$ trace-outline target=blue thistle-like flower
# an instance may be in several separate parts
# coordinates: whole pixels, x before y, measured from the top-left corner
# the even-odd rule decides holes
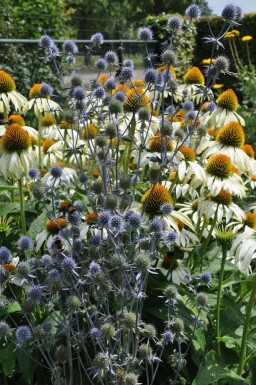
[[[1,263],[8,263],[10,260],[12,256],[12,253],[11,252],[7,247],[3,246],[1,247],[0,248],[0,259]]]
[[[155,218],[151,221],[149,228],[150,233],[154,233],[154,235],[158,235],[157,236],[162,234],[163,229],[163,225],[161,219]]]
[[[115,99],[122,103],[125,101],[126,97],[125,91],[119,90],[121,91],[117,91],[115,95]]]
[[[44,82],[40,88],[40,95],[44,97],[48,97],[52,95],[53,91],[53,89],[49,84],[45,83]]]
[[[96,236],[92,236],[89,241],[89,244],[95,246],[99,246],[101,242],[101,240],[100,236],[94,235]]]
[[[177,239],[177,233],[173,231],[171,231],[167,234],[166,239],[166,241],[170,243],[172,243],[176,241]]]
[[[166,203],[160,206],[160,210],[163,214],[168,215],[170,215],[171,214],[173,210],[173,206],[169,203]]]
[[[182,102],[182,109],[186,112],[193,110],[194,110],[194,105],[192,101],[188,100],[189,101],[185,101],[183,104]]]
[[[84,100],[86,96],[86,91],[83,86],[78,86],[74,88],[74,94],[73,92],[74,98],[75,100],[80,101]]]
[[[52,329],[53,326],[51,322],[46,320],[41,324],[41,326],[42,328],[45,333],[49,333]]]
[[[76,62],[76,58],[75,60],[74,54],[73,56],[70,52],[66,58],[66,60],[69,64],[74,65]]]
[[[129,217],[129,222],[131,226],[135,228],[139,228],[142,222],[142,218],[140,214],[134,212],[133,211]]]
[[[175,105],[171,105],[167,107],[166,110],[167,114],[170,116],[174,116],[176,112],[176,110],[174,106]]]
[[[54,178],[60,178],[62,176],[63,172],[63,170],[61,166],[57,165],[56,165],[52,167],[51,166],[50,173]]]
[[[36,300],[40,300],[42,296],[42,286],[38,285],[34,285],[30,290],[28,294],[29,298],[30,298],[35,301]]]
[[[49,255],[44,255],[42,256],[40,261],[42,266],[47,269],[48,269],[53,266],[53,260],[51,256]]]
[[[71,40],[65,40],[63,44],[63,48],[64,52],[69,53],[76,53],[78,52],[78,48],[76,44],[77,43],[75,43]]]
[[[53,45],[53,41],[51,37],[47,35],[43,35],[40,39],[39,44],[42,48],[48,48],[52,46]]]
[[[115,77],[110,77],[110,79],[109,77],[105,83],[105,85],[106,89],[110,91],[115,89],[116,87],[116,82],[114,78]]]
[[[83,212],[85,209],[85,205],[83,201],[81,200],[76,200],[74,203],[74,205],[79,212]]]
[[[152,40],[153,38],[153,34],[152,30],[146,27],[141,27],[138,31],[138,39],[141,40],[145,41]]]
[[[181,18],[177,16],[172,16],[174,17],[169,18],[167,22],[167,26],[172,30],[175,31],[179,30],[182,26],[182,20]]]
[[[106,52],[105,56],[105,60],[106,60],[108,64],[117,64],[118,62],[118,56],[116,52],[110,50]]]
[[[27,236],[22,236],[18,241],[18,246],[23,250],[31,250],[33,246],[33,242],[31,238]]]
[[[214,111],[217,107],[215,103],[216,102],[210,101],[212,102],[207,103],[206,108],[205,106],[206,111],[212,112],[213,111]]]
[[[111,230],[115,232],[119,232],[123,230],[124,226],[124,219],[118,215],[114,215],[109,218],[108,225]]]
[[[36,168],[30,168],[28,171],[28,175],[30,179],[35,180],[33,179],[38,179],[40,176],[40,170]]]
[[[82,172],[79,176],[79,178],[80,182],[84,184],[88,182],[89,177],[88,176],[85,172]]]
[[[195,4],[192,4],[188,6],[185,11],[185,15],[191,19],[195,19],[199,18],[201,14],[201,10],[199,6]]]
[[[146,70],[144,75],[144,79],[145,83],[152,84],[156,84],[158,77],[158,73],[155,69],[149,68],[147,69]]]
[[[134,69],[134,64],[133,60],[129,59],[125,59],[127,60],[124,60],[123,64],[125,67],[129,67],[133,69]]]
[[[16,331],[15,336],[16,334],[16,338],[18,342],[18,343],[23,344],[31,337],[31,332],[28,326],[19,326]]]
[[[74,270],[77,266],[76,261],[71,257],[66,257],[63,261],[61,265],[61,267],[63,270],[70,271]]]
[[[101,58],[99,59],[95,62],[95,66],[98,70],[102,71],[106,70],[107,66],[107,61],[105,59]]]
[[[86,105],[84,101],[85,100],[76,100],[74,104],[74,107],[76,111],[80,114],[85,114],[86,109]]]
[[[102,34],[98,32],[94,34],[91,37],[91,39],[92,43],[93,43],[98,46],[102,45],[104,42],[104,38]]]
[[[242,9],[238,6],[236,6],[236,10],[237,16],[236,15],[237,20],[241,20],[243,17],[243,13]]]
[[[52,281],[56,280],[60,278],[60,274],[58,270],[54,268],[55,269],[50,270],[47,275],[47,278],[45,278],[49,281]]]
[[[226,20],[231,22],[236,20],[237,16],[237,7],[235,5],[231,4],[227,4],[224,8],[222,12],[222,17]]]
[[[193,121],[195,120],[197,116],[197,112],[192,110],[191,110],[189,111],[188,111],[186,115],[189,120]]]
[[[103,211],[99,214],[98,218],[98,222],[101,227],[107,227],[108,223],[109,220],[111,215],[110,215],[109,211]]]
[[[93,339],[97,339],[102,337],[102,333],[98,328],[94,327],[90,330],[90,335]]]
[[[202,272],[199,276],[199,278],[202,282],[209,283],[212,281],[212,274],[210,272],[206,271],[204,272]]]
[[[134,76],[134,72],[132,68],[130,67],[123,67],[120,73],[119,77],[122,82],[125,82],[132,79]]]
[[[98,99],[103,99],[105,96],[105,91],[103,87],[101,86],[98,87],[93,90],[93,95]]]
[[[94,261],[92,261],[89,266],[89,273],[91,274],[95,274],[99,272],[100,270],[101,272],[101,268],[99,264]]]
[[[171,331],[167,331],[163,333],[163,339],[166,344],[174,341],[174,337],[175,337],[173,333]]]

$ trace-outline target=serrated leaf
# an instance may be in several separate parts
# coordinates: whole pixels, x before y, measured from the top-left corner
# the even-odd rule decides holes
[[[29,230],[29,234],[32,239],[35,240],[37,235],[44,230],[44,224],[47,218],[47,216],[46,212],[42,212],[31,224]]]
[[[219,380],[223,378],[228,379],[232,379],[242,381],[243,385],[245,383],[243,378],[239,376],[234,372],[230,370],[226,367],[222,367],[217,361],[215,357],[217,352],[211,351],[206,355],[204,360],[200,366],[198,373],[194,381],[193,381],[192,385],[210,385]]]

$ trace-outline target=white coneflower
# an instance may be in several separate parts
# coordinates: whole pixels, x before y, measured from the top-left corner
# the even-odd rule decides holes
[[[190,273],[189,269],[183,266],[183,265],[182,261],[175,258],[175,254],[171,251],[167,251],[166,255],[162,258],[161,259],[160,257],[157,265],[157,269],[158,269],[166,276],[167,280],[171,280],[174,284],[179,285],[186,282],[186,277],[191,274]]]
[[[198,187],[206,183],[206,177],[204,169],[200,166],[196,160],[196,155],[193,149],[184,145],[179,147],[179,151],[177,157],[179,153],[181,155],[179,164],[178,165],[178,176],[180,181],[184,184],[188,183],[190,187],[194,190]]]
[[[212,196],[218,195],[222,189],[227,191],[242,198],[245,197],[246,188],[240,176],[234,171],[234,167],[231,162],[230,158],[224,154],[217,154],[209,159],[206,165],[207,186]]]
[[[40,91],[43,85],[43,83],[38,83],[40,84],[35,84],[30,90],[29,94],[29,98],[30,100],[24,105],[23,109],[23,113],[25,114],[31,109],[34,107],[34,111],[37,118],[37,119],[41,119],[42,114],[49,113],[47,112],[59,114],[57,112],[61,111],[61,107],[55,102],[50,99],[50,95],[46,95],[46,96],[41,94]]]
[[[198,150],[198,154],[202,153],[204,158],[208,158],[214,154],[219,153],[227,155],[230,159],[233,165],[238,168],[239,172],[250,171],[253,165],[250,158],[242,148],[243,144],[244,146],[245,136],[244,131],[241,125],[236,121],[231,121],[219,130],[216,140],[205,142]]]
[[[2,70],[0,70],[0,112],[4,113],[9,112],[11,108],[11,104],[13,104],[16,111],[21,111],[23,107],[27,102],[26,98],[22,95],[16,91],[16,85],[14,80],[9,74]]]
[[[213,95],[212,94],[212,93],[209,89],[207,92],[208,94],[204,93],[203,89],[205,84],[205,80],[203,75],[201,71],[198,67],[193,67],[185,74],[184,79],[184,84],[180,85],[178,88],[178,90],[181,95],[185,92],[188,98],[189,99],[193,101],[198,105],[201,101],[206,99]]]
[[[20,179],[24,172],[26,174],[28,170],[35,162],[31,148],[31,139],[27,131],[26,131],[18,124],[13,123],[6,130],[0,141],[0,172],[6,177],[15,176]]]
[[[236,237],[231,247],[230,256],[234,258],[234,262],[237,267],[241,270],[248,273],[251,271],[250,266],[252,259],[256,258],[256,232],[255,228],[251,228],[247,227],[243,232]]]

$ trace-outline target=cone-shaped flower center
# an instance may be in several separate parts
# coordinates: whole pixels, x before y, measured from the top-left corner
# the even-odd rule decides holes
[[[41,125],[42,123],[42,127],[49,127],[55,124],[55,120],[53,116],[51,114],[47,114],[42,118]]]
[[[174,254],[172,252],[168,251],[162,261],[161,266],[161,267],[166,269],[168,270],[170,269],[172,271],[178,268],[179,267],[179,263],[177,259],[175,257],[174,259]]]
[[[231,121],[226,125],[222,128],[220,130],[217,137],[217,141],[224,145],[234,147],[240,147],[244,145],[245,137],[244,131],[242,127],[239,123],[235,121]]]
[[[8,120],[9,122],[9,124],[17,123],[18,124],[21,126],[24,126],[25,124],[25,122],[22,116],[17,114],[18,115],[13,115],[9,116]]]
[[[222,188],[218,195],[215,196],[210,199],[218,204],[223,204],[221,205],[229,206],[232,202],[232,194],[227,191],[223,189]]]
[[[126,99],[124,105],[124,111],[129,112],[135,112],[141,107],[147,107],[148,103],[149,103],[149,99],[142,89],[138,88],[136,90],[134,89],[129,90],[127,93]]]
[[[2,146],[4,150],[8,153],[15,153],[13,152],[21,153],[22,151],[26,151],[29,147],[31,143],[30,137],[28,133],[18,124],[14,123],[15,124],[12,124],[7,128],[5,133],[2,138]]]
[[[223,154],[218,154],[216,155],[211,157],[208,161],[206,166],[206,170],[210,175],[218,177],[222,179],[225,179],[229,177],[233,174],[233,166],[228,156]]]
[[[167,144],[167,140],[166,136],[163,137],[163,141],[162,141],[161,140],[161,135],[159,130],[155,135],[155,137],[151,140],[150,145],[150,150],[156,152],[162,152],[160,151],[167,147],[167,151],[173,151],[173,143],[169,138]],[[162,143],[163,142],[163,149],[162,147]]]
[[[220,94],[216,101],[217,105],[222,108],[231,111],[236,111],[236,110],[238,107],[238,100],[236,95],[232,89],[229,89]]]
[[[179,150],[183,155],[186,161],[194,161],[195,159],[195,153],[193,149],[189,147],[185,146],[181,146],[179,149]]]
[[[16,89],[16,85],[14,80],[9,74],[2,70],[0,70],[0,93],[6,93],[14,91]]]
[[[44,154],[46,154],[50,147],[54,144],[56,143],[51,139],[46,139],[43,143],[42,147]]]
[[[29,98],[30,100],[34,98],[43,97],[40,95],[40,91],[42,84],[43,83],[40,83],[36,84],[30,89],[29,94]]]
[[[93,138],[94,139],[96,137],[98,130],[96,126],[92,123],[88,123],[85,127],[82,133],[82,137],[85,139],[89,138]]]
[[[256,229],[256,214],[254,214],[249,212],[247,213],[246,214],[246,219],[244,220],[244,224],[253,229]]]
[[[45,222],[45,226],[47,230],[50,234],[56,234],[60,231],[59,230],[64,228],[67,227],[67,220],[64,218],[59,218],[57,219],[49,219]]]
[[[154,185],[156,186],[150,188],[146,191],[142,197],[141,202],[146,212],[152,215],[156,215],[156,214],[160,213],[160,208],[163,204],[168,203],[172,203],[172,199],[170,194],[168,190],[163,186],[159,184]]]
[[[246,144],[242,146],[242,150],[251,158],[254,159],[255,154],[254,150],[252,146],[248,144]]]
[[[204,77],[202,73],[198,67],[193,67],[185,74],[184,79],[184,83],[187,84],[199,84],[204,85],[205,83]]]

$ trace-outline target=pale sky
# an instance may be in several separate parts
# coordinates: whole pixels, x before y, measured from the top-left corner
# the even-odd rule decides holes
[[[208,0],[209,7],[212,9],[214,14],[221,15],[224,6],[231,3],[240,7],[243,11],[245,13],[255,12],[256,14],[256,1],[254,0],[236,0],[232,1],[226,0]]]

